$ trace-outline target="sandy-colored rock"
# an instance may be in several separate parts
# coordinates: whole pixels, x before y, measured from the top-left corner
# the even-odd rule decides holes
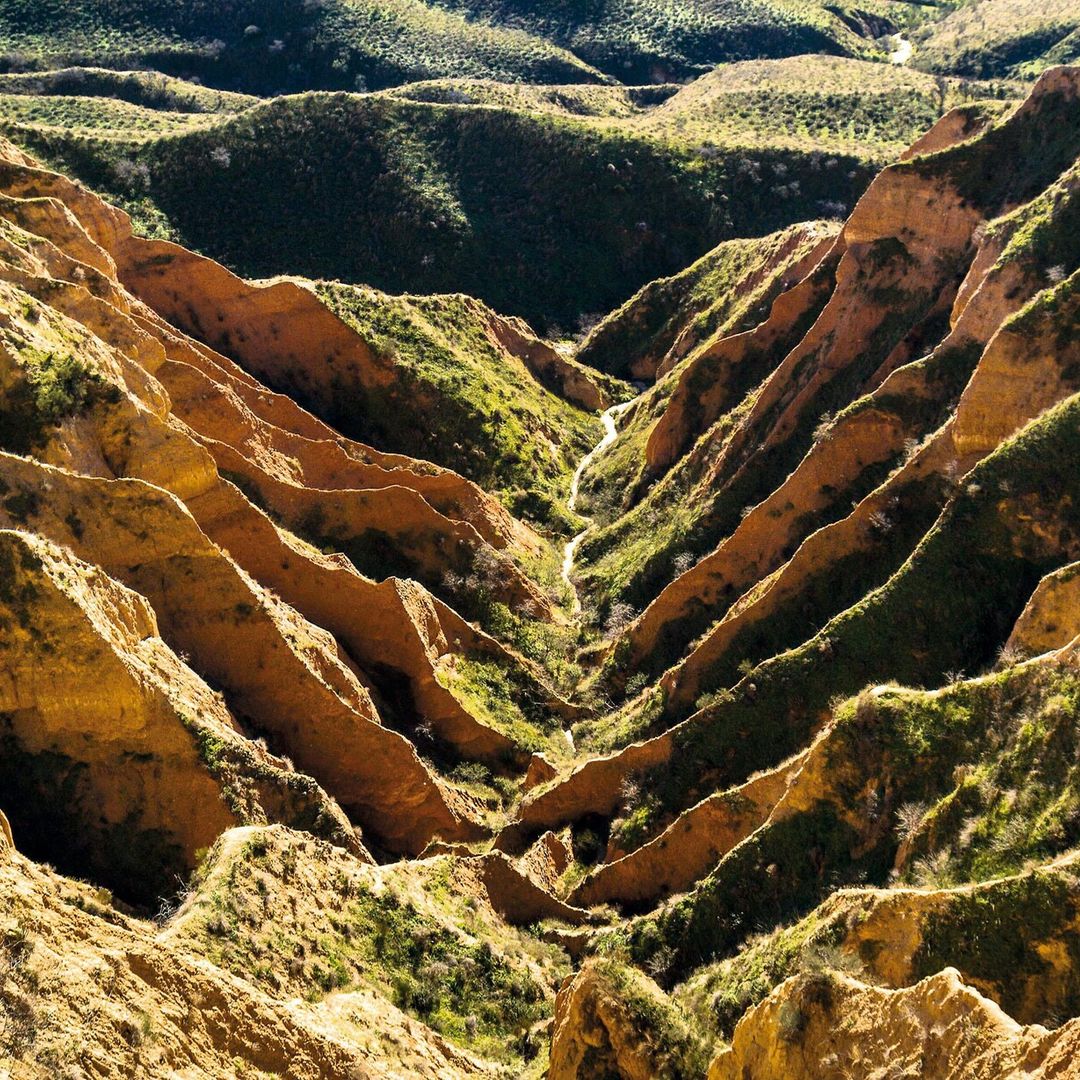
[[[466,1053],[380,996],[365,992],[339,995],[326,1005],[279,1000],[191,952],[184,942],[174,943],[153,924],[129,918],[103,904],[95,889],[66,880],[15,855],[0,862],[0,931],[7,941],[22,941],[17,965],[0,974],[4,1050],[16,1059],[0,1058],[18,1080],[51,1080],[59,1069],[117,1080],[170,1080],[180,1075],[196,1080],[241,1080],[258,1072],[297,1080],[351,1080],[414,1077],[435,1080],[494,1075],[495,1067]]]
[[[560,352],[546,342],[536,337],[526,323],[521,319],[498,315],[477,301],[473,301],[484,320],[489,335],[507,354],[521,359],[538,380],[565,398],[588,410],[601,411],[613,404],[593,370]]]
[[[160,631],[175,651],[225,692],[232,707],[303,770],[323,783],[373,837],[389,848],[417,851],[435,834],[460,832],[462,825],[448,805],[449,799],[402,736],[383,727],[372,698],[332,636],[262,589],[203,534],[180,502],[140,481],[116,482],[78,476],[0,453],[0,478],[13,490],[50,492],[27,524],[105,570],[146,598],[154,609]],[[9,516],[0,506],[0,525]]]
[[[990,341],[958,404],[952,436],[957,453],[965,460],[984,455],[1024,424],[1075,390],[1080,383],[1076,370],[1080,354],[1080,342],[1075,335],[1063,335],[1062,328],[1080,323],[1080,292],[1068,289],[1067,284],[1054,291],[1062,296],[1048,311],[1033,310],[1026,318],[1023,314],[1004,323]]]
[[[574,977],[566,981],[557,995],[548,1080],[591,1080],[600,1076],[614,1080],[653,1080],[658,1076],[687,1075],[682,1060],[673,1070],[672,1061],[678,1059],[687,1039],[678,1019],[670,1019],[671,1029],[662,1031],[655,1021],[670,1011],[670,1006],[655,983],[634,969],[616,970],[602,961],[588,960]]]
[[[0,658],[0,712],[4,717],[9,786],[26,785],[17,802],[7,803],[27,851],[40,856],[55,852],[56,862],[75,861],[66,868],[98,873],[144,902],[173,883],[170,875],[192,869],[196,851],[208,847],[222,830],[246,820],[291,820],[294,815],[321,815],[328,835],[352,838],[351,826],[314,784],[298,786],[283,762],[248,748],[220,698],[159,639],[155,616],[148,603],[97,568],[81,562],[68,551],[26,533],[0,530],[0,612],[7,628]],[[36,812],[34,800],[59,801],[56,812],[68,823],[69,839],[62,844]],[[256,772],[239,785],[231,774],[231,754],[248,755]],[[118,867],[117,852],[123,851],[126,872]]]
[[[647,741],[633,744],[614,754],[590,758],[551,786],[526,796],[521,805],[518,822],[511,830],[516,834],[524,830],[536,832],[559,828],[590,813],[609,814],[621,803],[626,780],[634,774],[662,764],[668,760],[672,751],[671,735],[664,735]]]
[[[573,860],[573,854],[567,830],[557,833],[549,830],[541,835],[519,860],[519,864],[524,874],[546,891],[554,895],[558,885],[558,880]]]
[[[588,912],[559,900],[501,851],[493,851],[478,859],[481,879],[493,908],[509,922],[516,925],[529,925],[545,919],[556,919],[577,925],[588,918]]]
[[[1002,1080],[1021,1075],[1034,1078],[1070,1078],[1080,1075],[1080,1021],[1074,1020],[1052,1033],[1038,1025],[1022,1027],[964,982],[954,969],[947,969],[907,989],[891,990],[869,986],[843,975],[805,976],[786,981],[738,1023],[731,1048],[720,1053],[709,1067],[708,1080],[820,1080],[839,1075],[870,1077],[933,1077],[938,1080]]]

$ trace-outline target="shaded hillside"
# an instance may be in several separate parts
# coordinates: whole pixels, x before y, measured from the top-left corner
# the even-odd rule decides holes
[[[476,24],[520,26],[566,47],[587,62],[621,81],[643,83],[679,80],[702,73],[719,62],[814,53],[845,55],[873,55],[879,51],[873,39],[891,32],[910,18],[916,6],[888,0],[866,4],[857,10],[816,3],[784,2],[768,5],[736,0],[682,0],[660,7],[645,0],[618,0],[614,3],[588,4],[566,0],[543,4],[532,0],[438,0],[440,6],[470,15]]]
[[[681,269],[725,237],[761,235],[799,219],[845,215],[872,175],[957,101],[994,107],[1023,93],[1021,83],[948,81],[867,61],[800,57],[779,61],[726,65],[681,90],[595,86],[548,87],[466,80],[419,83],[378,95],[304,95],[244,109],[251,99],[227,95],[215,106],[211,92],[141,75],[75,72],[9,77],[10,94],[0,80],[0,125],[17,140],[119,201],[133,214],[140,232],[181,241],[251,276],[293,273],[358,282],[394,292],[465,292],[547,329],[573,330],[581,318],[612,308],[650,279]],[[579,228],[583,213],[593,228]]]
[[[573,2],[539,4],[526,0],[313,0],[162,3],[158,0],[44,2],[5,0],[0,9],[0,56],[10,69],[81,64],[119,69],[147,67],[185,78],[195,77],[216,88],[263,94],[319,90],[377,89],[427,78],[465,76],[537,83],[617,81],[638,84],[685,80],[725,61],[815,53],[884,58],[884,47],[874,40],[924,15],[919,6],[899,0],[874,0],[855,9],[795,0],[764,4],[751,0],[677,0],[660,8],[641,0],[589,5]]]

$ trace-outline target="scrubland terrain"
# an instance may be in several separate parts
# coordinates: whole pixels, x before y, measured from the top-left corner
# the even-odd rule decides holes
[[[691,3],[532,4],[517,0],[24,4],[0,6],[0,590],[0,1073],[14,1077],[526,1077],[568,1080],[1080,1077],[1080,81],[1071,8],[986,0],[960,6]],[[914,47],[910,63],[887,63],[900,35]]]

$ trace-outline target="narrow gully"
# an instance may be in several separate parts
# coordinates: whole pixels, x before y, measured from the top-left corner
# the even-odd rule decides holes
[[[604,427],[604,434],[597,444],[582,458],[573,476],[567,505],[571,512],[576,512],[580,483],[585,471],[595,458],[614,442],[618,434],[617,420],[634,402],[634,400],[610,406],[601,416]],[[577,549],[592,527],[591,519],[586,518],[586,527],[565,544],[562,566],[562,578],[570,588],[573,596],[572,614],[575,619],[580,616],[582,608],[578,591],[572,577]]]

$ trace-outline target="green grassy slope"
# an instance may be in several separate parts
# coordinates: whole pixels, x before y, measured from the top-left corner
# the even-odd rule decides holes
[[[954,103],[1018,97],[1019,83],[950,80],[861,60],[813,56],[726,65],[688,86],[532,85],[462,78],[425,81],[368,95],[296,95],[249,107],[255,99],[225,94],[147,73],[76,71],[0,77],[0,124],[11,136],[129,209],[142,231],[179,240],[252,277],[288,273],[361,282],[390,292],[468,293],[505,312],[524,315],[548,332],[615,307],[649,280],[680,271],[716,244],[733,236],[759,236],[799,220],[843,215],[872,175]]]
[[[633,945],[640,959],[662,953],[670,971],[682,975],[701,962],[729,952],[746,938],[765,901],[777,923],[807,910],[839,884],[858,882],[885,885],[903,839],[910,841],[900,869],[905,880],[938,887],[988,881],[1054,859],[1077,845],[1076,725],[1080,694],[1074,663],[1049,656],[1031,664],[1006,669],[977,681],[956,683],[937,694],[893,687],[865,693],[836,707],[834,728],[826,735],[831,772],[828,784],[809,805],[773,821],[731,852],[693,892],[633,927]],[[1010,896],[987,897],[982,903],[951,903],[932,914],[914,963],[922,975],[956,961],[981,977],[1009,978],[1005,952],[1012,946],[1015,978],[1038,962],[1009,931],[1009,923],[978,926],[979,909],[1007,908]],[[752,952],[726,988],[730,993],[753,970]],[[1042,933],[1031,933],[1032,940],[1048,936],[1054,921],[1040,919]],[[1070,894],[1050,894],[1047,915]],[[1022,903],[1013,918],[1033,915]],[[1071,1006],[1077,1001],[1075,983],[1069,979]],[[1014,997],[1009,1003],[1014,1011],[1023,1004]],[[913,831],[905,838],[900,822]]]
[[[650,0],[618,0],[599,4],[573,0],[542,2],[535,0],[438,0],[447,9],[468,13],[479,21],[522,26],[566,46],[588,62],[625,82],[665,81],[700,74],[718,62],[764,56],[780,56],[818,52],[866,56],[876,51],[871,37],[887,32],[908,19],[913,5],[889,2],[861,4],[858,9],[806,0],[780,0],[771,4],[752,0],[678,0],[660,5]]]
[[[913,64],[926,70],[979,78],[1016,76],[1029,77],[1054,64],[1069,63],[1080,57],[1080,9],[1073,0],[977,0],[962,6],[942,20],[924,25],[912,35],[915,48]]]
[[[598,74],[564,50],[523,31],[469,25],[462,17],[430,7],[419,0],[190,0],[184,3],[148,0],[5,0],[0,5],[0,60],[10,69],[86,64],[115,68],[149,67],[179,76],[195,76],[215,87],[263,94],[313,89],[372,89],[418,79],[449,75],[471,75],[540,82],[596,81]]]
[[[218,90],[151,71],[116,71],[100,68],[72,67],[52,71],[0,74],[0,95],[60,96],[115,99],[146,108],[188,113],[225,113],[238,112],[258,102],[257,97]]]
[[[214,124],[217,118],[210,113],[164,110],[107,98],[45,95],[39,96],[0,94],[0,122],[6,124],[27,125],[42,129],[56,128],[68,134],[94,134],[102,139],[135,140],[185,132]]]
[[[317,286],[318,296],[378,353],[394,357],[398,381],[383,394],[365,393],[355,386],[343,387],[339,411],[330,418],[340,430],[360,434],[380,447],[449,465],[500,495],[516,513],[565,532],[576,526],[565,510],[571,475],[578,461],[600,436],[598,419],[541,386],[522,363],[498,349],[488,331],[490,312],[466,295],[389,297],[366,288],[327,283]]]
[[[722,65],[688,85],[641,120],[640,130],[709,143],[763,147],[800,147],[825,155],[843,151],[863,155],[896,156],[951,107],[977,100],[1017,98],[1023,96],[1023,84],[938,78],[903,66],[878,64],[852,58],[809,55],[775,60],[762,60]]]

